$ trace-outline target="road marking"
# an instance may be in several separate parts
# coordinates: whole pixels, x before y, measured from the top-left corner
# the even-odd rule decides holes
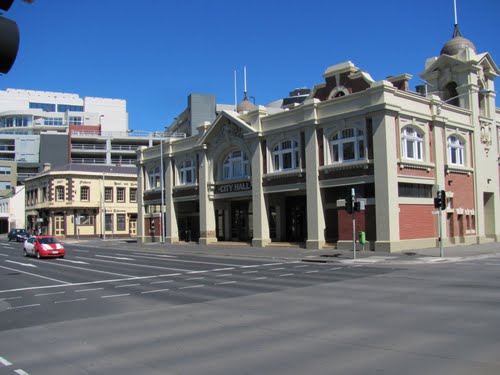
[[[60,264],[49,262],[45,263],[54,266],[71,268],[83,270],[93,272],[106,274],[119,276],[126,277],[134,277],[131,275],[121,274],[107,271],[95,270],[96,269],[81,267],[68,265],[64,264]]]
[[[282,265],[285,263],[269,263],[265,264],[260,265],[262,266],[273,266]]]
[[[226,266],[241,267],[239,264],[223,263],[214,262],[200,261],[189,260],[173,259],[164,259],[169,261],[172,262],[191,263],[200,264],[217,265],[222,266]],[[142,256],[143,258],[156,259],[157,259],[162,256],[158,255],[153,255],[153,254],[149,256]]]
[[[161,281],[152,282],[149,284],[156,284],[169,283],[175,281],[173,280],[165,280]]]
[[[167,270],[177,271],[186,272],[191,271],[188,269],[184,269],[168,267],[157,266],[153,266],[140,264],[128,263],[127,266],[141,267],[145,268],[149,268]],[[78,256],[77,258],[101,262],[118,264],[123,265],[123,262],[118,262],[110,260],[91,258]]]
[[[213,285],[220,285],[229,284],[233,284],[237,282],[235,281],[228,281],[224,282],[216,283]]]
[[[213,272],[224,271],[229,270],[233,270],[236,268],[232,267],[227,267],[229,268],[222,268],[210,270]]]
[[[14,296],[16,297],[11,297],[0,299],[0,301],[5,301],[15,299],[19,299],[23,297],[21,296]]]
[[[0,357],[0,363],[1,363],[5,366],[11,366],[12,364],[12,363],[5,359],[6,358]]]
[[[2,256],[8,257],[9,255],[1,253],[0,254]]]
[[[134,283],[136,284],[128,284],[115,286],[115,288],[121,288],[134,286],[138,286],[141,284],[137,283]]]
[[[37,268],[37,266],[32,264],[28,264],[20,262],[13,261],[9,260],[5,260],[5,262],[12,263],[27,267],[32,267]]]
[[[31,375],[25,371],[21,369],[15,369],[17,370],[13,371],[19,375]]]
[[[141,294],[147,294],[161,292],[168,291],[171,289],[155,289],[157,290],[147,291],[141,292]]]
[[[242,274],[246,274],[257,273],[260,271],[244,271],[246,272],[242,272]]]
[[[203,270],[201,271],[194,271],[186,272],[189,274],[206,273],[211,271],[208,270]]]
[[[177,256],[168,255],[160,254],[156,255],[155,253],[154,255],[152,254],[148,256],[143,254],[144,253],[133,253],[133,255],[136,255],[140,257],[147,258],[153,257],[168,258],[177,258]],[[126,254],[116,254],[119,255],[125,255],[126,257]]]
[[[82,292],[95,291],[99,290],[103,290],[105,288],[91,288],[87,289],[75,290],[76,293]]]
[[[117,257],[113,256],[99,255],[95,255],[96,257],[109,258],[119,260],[134,260],[136,259],[125,257]]]
[[[282,270],[286,268],[282,267],[277,267],[279,268],[276,268],[268,269],[272,271],[278,270]]]
[[[73,302],[84,301],[88,299],[86,298],[82,298],[78,299],[67,300],[57,301],[53,302],[56,304],[63,303],[68,303]]]
[[[41,296],[54,295],[67,293],[64,291],[60,292],[54,292],[48,293],[36,294],[35,297]]]
[[[46,279],[64,284],[70,284],[70,283],[60,280],[43,276],[25,271],[12,268],[3,266],[0,266],[0,268],[8,269],[9,270],[18,272],[41,278]],[[20,289],[17,289],[18,290],[22,290],[31,289],[29,288],[24,288]],[[0,293],[1,293],[5,291],[0,291]],[[15,289],[11,291],[15,291],[16,289]]]
[[[249,279],[252,280],[258,280],[267,279],[267,277],[256,277],[258,278]]]
[[[330,270],[338,270],[342,268],[343,267],[337,267],[329,269]]]
[[[195,288],[204,287],[204,285],[200,285],[202,284],[199,285],[189,286],[177,288],[180,290],[182,289],[186,289]]]
[[[249,265],[245,266],[240,266],[240,268],[254,268],[262,266],[260,265]]]
[[[40,306],[40,304],[32,304],[30,305],[26,305],[13,307],[7,308],[10,310],[25,308]]]
[[[308,267],[308,265],[296,265],[298,266],[294,266],[294,268],[299,268]]]
[[[215,275],[217,276],[215,277],[225,277],[233,275],[230,273],[226,274]]]
[[[289,274],[284,274],[278,276],[280,277],[292,276],[295,274],[291,273],[287,273]]]
[[[79,264],[89,264],[89,263],[81,261],[76,261],[67,259],[57,258],[57,261],[67,262]]]
[[[320,272],[318,270],[315,270],[311,271],[307,271],[304,273],[315,273]]]
[[[186,279],[186,281],[195,280],[200,280],[205,278],[203,277],[192,277],[194,278],[190,278]]]
[[[130,296],[130,294],[126,293],[128,294],[122,294],[110,295],[106,295],[100,297],[102,298],[112,298],[126,296]]]

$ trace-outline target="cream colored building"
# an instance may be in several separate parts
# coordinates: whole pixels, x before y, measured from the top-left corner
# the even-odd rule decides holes
[[[354,191],[356,200],[364,208],[355,214],[355,236],[364,231],[368,249],[393,252],[417,248],[439,246],[439,227],[443,228],[442,240],[445,245],[480,243],[500,240],[499,136],[500,110],[495,107],[495,80],[500,71],[488,52],[478,52],[471,41],[461,36],[456,25],[452,39],[445,44],[438,55],[427,60],[420,76],[428,83],[414,92],[409,87],[410,74],[398,74],[378,81],[349,61],[328,67],[305,101],[277,109],[254,105],[245,98],[236,109],[218,112],[216,118],[207,122],[193,116],[179,116],[167,131],[188,133],[187,139],[167,140],[160,146],[142,149],[138,153],[139,240],[144,242],[163,238],[167,243],[195,239],[201,244],[231,241],[247,242],[260,247],[275,242],[299,243],[308,248],[322,248],[327,242],[342,248],[353,248],[353,216],[345,210],[346,197]],[[434,205],[434,198],[441,189],[445,191],[445,209],[438,216]]]
[[[107,237],[136,237],[137,209],[137,181],[135,168],[114,166],[97,166],[70,164],[63,167],[51,168],[49,164],[44,166],[44,171],[26,180],[26,205],[27,225],[29,229],[35,229],[41,228],[42,233],[62,237]]]

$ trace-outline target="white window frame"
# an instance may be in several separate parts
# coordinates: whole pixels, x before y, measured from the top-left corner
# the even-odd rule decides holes
[[[65,187],[61,185],[59,185],[55,187],[55,200],[58,201],[65,201]]]
[[[148,171],[149,183],[149,188],[152,189],[160,188],[160,181],[161,177],[160,172],[160,166],[157,166],[152,168]]]
[[[242,150],[234,150],[227,155],[222,164],[222,179],[225,180],[235,179],[247,177],[249,176],[249,162],[247,154]]]
[[[334,134],[330,141],[330,160],[332,164],[357,161],[360,160],[365,160],[366,156],[366,144],[364,131],[356,127],[351,127],[349,128],[343,129]],[[353,157],[349,159],[345,158],[348,144],[352,144]]]
[[[178,174],[179,178],[178,181],[178,185],[190,185],[196,183],[196,171],[195,164],[194,160],[190,158],[191,159],[186,159],[181,162],[178,166]]]
[[[447,138],[448,158],[448,164],[456,166],[465,166],[464,149],[465,142],[460,138],[455,135],[451,135]],[[454,160],[455,157],[455,162]]]
[[[299,153],[300,151],[299,144],[296,140],[292,139],[286,139],[288,140],[281,141],[273,146],[271,154],[272,156],[271,162],[273,171],[275,172],[298,169],[300,164],[300,158]],[[287,166],[287,160],[290,160],[290,166]]]
[[[422,133],[418,128],[411,126],[407,126],[402,129],[401,136],[401,141],[402,155],[404,159],[419,161],[424,161],[424,151],[423,147],[424,141],[424,137]]]

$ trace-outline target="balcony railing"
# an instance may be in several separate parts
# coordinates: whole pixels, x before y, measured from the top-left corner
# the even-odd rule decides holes
[[[72,163],[77,164],[106,164],[106,159],[98,158],[72,158],[71,161]]]
[[[70,147],[74,150],[104,150],[106,149],[106,145],[104,144],[74,144]]]

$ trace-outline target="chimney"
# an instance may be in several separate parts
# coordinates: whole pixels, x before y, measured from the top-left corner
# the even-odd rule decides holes
[[[43,168],[42,172],[47,172],[51,170],[51,163],[45,163],[43,164]]]

